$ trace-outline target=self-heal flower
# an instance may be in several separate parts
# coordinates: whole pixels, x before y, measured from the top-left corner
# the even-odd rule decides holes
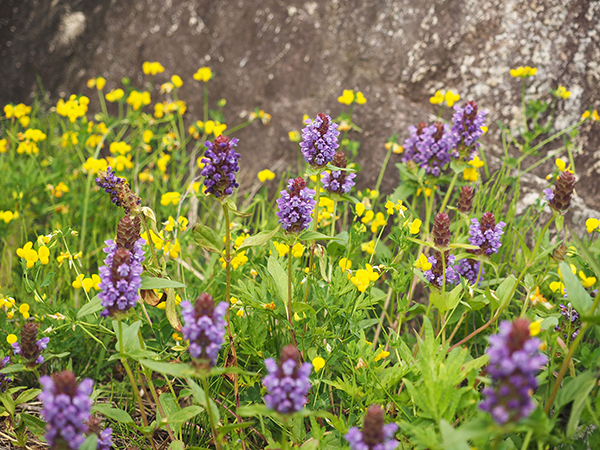
[[[501,242],[500,239],[503,233],[503,228],[506,224],[502,221],[495,223],[495,218],[494,214],[490,212],[484,213],[480,222],[475,218],[471,219],[470,233],[469,242],[470,244],[479,246],[479,250],[471,252],[478,254],[484,254],[489,256],[498,252],[501,246]]]
[[[507,321],[501,322],[499,333],[488,338],[490,346],[486,352],[490,358],[488,373],[492,381],[491,385],[485,388],[483,392],[485,399],[479,406],[483,410],[489,412],[497,423],[502,424],[509,422],[516,422],[523,418],[529,417],[535,408],[535,404],[531,398],[531,394],[538,386],[535,375],[547,361],[547,357],[539,352],[541,341],[531,336],[529,320],[517,319],[512,323]]]
[[[77,384],[75,376],[71,371],[66,370],[50,377],[45,375],[39,379],[44,391],[39,396],[43,406],[41,413],[46,423],[46,440],[52,449],[68,449],[77,450],[85,440],[86,422],[90,417],[90,411],[92,404],[90,397],[93,387],[93,381],[87,378]]]
[[[106,241],[107,246],[103,251],[108,254],[104,261],[105,266],[99,269],[101,281],[99,285],[101,292],[97,295],[101,300],[101,305],[105,308],[100,315],[107,316],[120,312],[125,312],[136,305],[139,296],[138,291],[141,287],[142,262],[145,260],[143,247],[145,240],[140,238],[140,219],[136,217],[125,216],[120,222],[117,231],[117,236],[115,241],[110,240]]]
[[[476,283],[478,275],[481,277],[486,273],[481,265],[481,262],[473,259],[468,258],[460,260],[458,264],[453,268],[457,273],[468,281],[468,283],[472,285]],[[481,271],[481,275],[479,275],[480,269]]]
[[[39,324],[32,322],[27,322],[23,327],[21,333],[21,343],[16,342],[12,342],[13,352],[16,355],[20,355],[27,361],[26,366],[32,368],[44,362],[44,358],[41,354],[42,350],[46,349],[49,341],[49,337],[44,337],[37,340]]]
[[[296,233],[307,229],[312,219],[313,210],[316,203],[314,199],[315,191],[306,187],[306,181],[301,177],[294,179],[289,179],[287,189],[280,192],[281,197],[277,200],[278,208],[277,216],[282,227],[286,232],[292,232]]]
[[[0,393],[4,393],[9,384],[12,382],[12,379],[8,377],[4,374],[0,374]],[[10,364],[10,357],[6,356],[0,362],[0,369],[4,369],[6,366]]]
[[[394,435],[399,427],[395,423],[385,424],[385,414],[383,409],[378,405],[371,405],[368,409],[364,421],[362,431],[355,427],[350,428],[344,439],[350,444],[351,450],[395,450],[400,443],[394,439]]]
[[[334,123],[329,116],[323,113],[319,113],[314,120],[306,119],[305,122],[307,125],[302,131],[302,141],[300,144],[301,150],[306,162],[314,167],[323,167],[331,162],[339,145],[338,141],[339,131],[337,130],[338,124]]]
[[[216,306],[212,297],[206,293],[202,293],[196,300],[194,305],[188,301],[181,302],[183,323],[182,332],[184,339],[190,341],[189,352],[194,361],[195,365],[200,368],[213,367],[217,361],[218,354],[224,342],[225,327],[226,323],[224,317],[226,313],[228,306],[226,302],[221,302]]]
[[[117,177],[115,172],[110,166],[105,170],[98,171],[98,176],[95,181],[99,188],[105,188],[105,192],[109,194],[113,203],[119,207],[123,207],[126,214],[132,213],[137,214],[140,212],[141,199],[132,191],[127,181],[123,178]]]
[[[464,214],[468,214],[471,212],[473,204],[474,191],[471,186],[463,186],[461,189],[458,201],[457,207],[458,211]]]
[[[307,362],[300,365],[300,356],[298,350],[292,345],[288,345],[282,350],[279,365],[272,357],[264,361],[269,374],[263,379],[263,383],[267,390],[267,394],[264,399],[267,407],[282,414],[289,414],[300,411],[308,401],[307,395],[311,385],[309,377],[312,369],[312,364]]]
[[[103,429],[101,424],[101,420],[94,416],[90,416],[89,420],[87,421],[85,425],[87,429],[85,434],[88,436],[92,434],[96,434],[98,438],[96,450],[110,450],[112,446],[112,428],[107,428]]]
[[[484,133],[482,128],[485,124],[485,116],[487,113],[478,109],[477,103],[473,101],[469,101],[462,107],[458,105],[454,106],[455,112],[453,116],[453,120],[452,131],[458,135],[460,139],[459,144],[459,151],[467,161],[471,159],[474,151],[480,146],[478,140]]]
[[[413,161],[419,167],[425,169],[426,173],[436,177],[441,175],[443,171],[452,158],[458,156],[456,146],[460,138],[452,131],[450,125],[438,122],[428,126],[425,122],[420,122],[417,127],[411,125],[409,128],[410,137],[406,139],[404,147],[405,151],[402,161],[405,162]]]
[[[560,333],[566,343],[576,338],[578,335],[582,324],[580,318],[578,311],[574,309],[570,302],[566,305],[562,304],[559,305],[561,315],[563,316],[559,322],[555,327],[555,331]]]
[[[220,135],[212,142],[209,141],[205,142],[206,150],[202,161],[205,165],[201,173],[205,178],[204,183],[206,193],[214,195],[218,198],[224,196],[231,195],[234,189],[239,186],[236,180],[236,174],[239,170],[238,162],[241,155],[234,150],[238,143],[238,139],[230,139],[224,135]]]
[[[552,188],[544,190],[545,197],[551,207],[559,214],[565,214],[570,205],[576,179],[574,174],[568,170],[560,173],[558,179]]]
[[[330,172],[323,172],[321,175],[321,180],[325,189],[332,193],[345,194],[349,193],[351,189],[355,184],[354,179],[356,174],[350,172],[333,170]],[[341,168],[347,168],[347,159],[345,155],[342,151],[337,151],[331,162],[332,165]]]

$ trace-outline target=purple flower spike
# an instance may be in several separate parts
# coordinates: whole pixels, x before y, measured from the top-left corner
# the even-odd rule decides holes
[[[555,327],[555,331],[562,333],[562,337],[566,343],[570,342],[578,336],[582,324],[580,318],[578,311],[574,309],[570,302],[566,306],[563,304],[559,304],[560,312],[563,317]]]
[[[15,341],[12,345],[14,355],[20,355],[25,359],[27,367],[32,368],[44,362],[44,358],[41,354],[42,350],[46,349],[49,341],[49,337],[45,337],[38,340],[37,338],[39,326],[39,324],[34,322],[27,322],[23,327],[21,331],[21,344]]]
[[[306,162],[314,167],[323,167],[332,161],[339,145],[338,141],[339,131],[337,130],[338,124],[332,122],[330,116],[320,112],[313,121],[306,119],[307,126],[302,131],[302,141],[300,144],[301,150]]]
[[[0,393],[3,393],[11,382],[12,382],[12,379],[7,377],[5,374],[0,374]],[[7,356],[0,361],[0,369],[4,369],[9,363],[10,365],[10,357]]]
[[[117,177],[115,171],[109,167],[104,171],[98,172],[98,176],[95,180],[97,185],[101,188],[104,188],[106,193],[110,194],[111,200],[117,207],[123,207],[126,214],[132,213],[137,214],[141,213],[141,200],[131,189],[127,181],[123,178]]]
[[[482,279],[485,272],[481,266],[481,262],[473,259],[462,259],[454,268],[457,273],[468,281],[468,283],[472,285],[476,283],[480,268],[481,268],[481,275],[479,282],[480,285]]]
[[[413,161],[418,166],[425,169],[426,173],[436,177],[441,175],[446,166],[450,161],[452,157],[457,157],[458,153],[456,149],[458,143],[460,139],[451,129],[449,125],[441,122],[436,122],[429,126],[422,121],[417,127],[413,126],[409,127],[410,138],[406,139],[404,147],[405,151],[403,162]]]
[[[90,416],[90,418],[86,425],[87,427],[86,435],[96,434],[98,438],[96,450],[109,450],[112,446],[112,429],[110,428],[103,429],[102,424],[100,419],[94,416]]]
[[[288,232],[299,232],[307,229],[312,219],[313,210],[317,201],[314,200],[315,190],[307,189],[305,180],[301,177],[294,179],[289,179],[287,189],[280,192],[281,197],[277,201],[279,209],[277,215],[279,218],[279,222],[284,230]]]
[[[398,428],[397,424],[393,423],[385,425],[385,414],[382,408],[377,405],[370,405],[365,416],[362,432],[356,427],[351,427],[345,437],[352,450],[395,450],[400,443],[393,438]]]
[[[442,254],[437,250],[434,255],[428,257],[428,260],[432,265],[431,269],[424,272],[424,275],[428,282],[441,289],[444,279],[443,272]],[[455,269],[455,255],[449,255],[449,251],[444,251],[445,263],[445,279],[446,285],[459,284],[459,277]]]
[[[72,372],[66,370],[58,374],[54,374],[52,377],[44,376],[39,379],[44,391],[38,395],[43,404],[42,415],[46,423],[46,440],[52,449],[66,448],[77,450],[85,440],[86,422],[90,417],[90,411],[92,404],[90,397],[93,386],[93,380],[85,378],[78,386],[75,376]]]
[[[307,363],[299,364],[300,356],[298,350],[292,345],[288,345],[282,350],[279,364],[272,358],[265,360],[265,364],[269,373],[262,381],[268,392],[264,399],[265,403],[268,408],[276,411],[282,414],[289,414],[300,411],[308,401],[307,396],[311,383],[309,378],[312,368],[312,363]]]
[[[475,101],[468,101],[464,107],[457,105],[454,106],[454,110],[452,132],[456,134],[459,138],[459,145],[461,153],[465,152],[466,160],[471,160],[474,152],[478,149],[480,145],[478,141],[480,137],[484,134],[482,128],[485,124],[486,111],[478,111],[478,107]]]
[[[183,338],[190,341],[189,352],[196,365],[201,368],[211,367],[215,365],[217,361],[218,354],[224,342],[224,338],[226,322],[224,318],[228,307],[227,302],[222,302],[215,306],[213,298],[208,293],[202,293],[197,299],[194,306],[190,301],[185,301],[181,303],[184,324],[182,328]]]
[[[500,238],[503,233],[503,228],[506,224],[502,221],[496,224],[494,214],[490,212],[484,213],[480,222],[475,218],[471,219],[472,224],[470,228],[470,232],[469,243],[481,247],[478,251],[473,252],[477,254],[484,254],[489,256],[498,252],[501,246]]]
[[[531,397],[531,392],[535,391],[538,385],[535,375],[547,361],[547,357],[539,352],[540,340],[530,336],[529,321],[522,319],[517,319],[512,323],[504,321],[500,324],[499,333],[488,338],[490,346],[486,352],[490,358],[488,373],[492,381],[491,386],[486,387],[483,392],[485,399],[479,406],[482,410],[489,412],[497,423],[502,424],[509,422],[515,422],[527,417],[532,413],[536,406]]]
[[[352,187],[355,185],[354,178],[356,177],[356,173],[349,173],[345,171],[338,171],[332,170],[331,173],[325,172],[321,173],[321,180],[325,189],[332,193],[342,194],[346,194],[350,192]],[[347,168],[347,159],[343,152],[338,151],[335,155],[332,161],[332,165],[342,168]]]
[[[206,188],[206,193],[214,195],[218,198],[224,196],[231,195],[239,185],[236,181],[236,174],[239,170],[238,161],[241,155],[234,150],[239,140],[234,138],[230,140],[227,136],[221,135],[216,138],[213,142],[209,141],[205,142],[206,151],[201,162],[205,164],[201,174],[205,177],[204,184]]]

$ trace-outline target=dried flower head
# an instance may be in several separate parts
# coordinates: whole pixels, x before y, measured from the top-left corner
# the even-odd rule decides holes
[[[457,208],[461,213],[468,214],[472,211],[473,204],[474,190],[471,186],[462,186],[459,197],[458,202]]]

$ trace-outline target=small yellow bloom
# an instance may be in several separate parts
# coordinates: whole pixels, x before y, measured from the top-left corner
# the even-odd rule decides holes
[[[171,81],[173,85],[177,88],[178,88],[182,87],[183,83],[183,82],[180,76],[176,75],[174,75],[171,77]]]
[[[362,216],[365,210],[365,205],[361,202],[360,202],[355,205],[355,210],[358,217]]]
[[[144,143],[148,144],[150,142],[154,135],[153,131],[149,130],[145,130],[143,133],[142,138],[144,142]]]
[[[95,159],[91,157],[89,157],[86,162],[83,166],[83,170],[87,173],[91,172],[91,173],[95,174],[101,171],[105,171],[108,166],[108,161],[103,158],[99,159]]]
[[[390,215],[394,214],[395,209],[395,205],[392,201],[388,200],[384,206],[387,210],[387,214]]]
[[[11,345],[17,342],[18,340],[17,336],[14,334],[9,334],[7,337],[7,342]]]
[[[358,104],[365,104],[367,101],[364,95],[361,91],[359,91],[356,93],[355,102]]]
[[[564,287],[565,287],[563,283],[558,281],[553,281],[555,282],[551,282],[549,286],[552,291],[556,293],[557,291],[561,293],[564,293]]]
[[[242,317],[244,315],[244,311],[243,308],[240,308],[236,313],[237,316]]]
[[[460,100],[460,95],[456,94],[455,95],[452,91],[448,90],[445,94],[444,98],[446,103],[448,107],[453,107],[453,106],[456,102]]]
[[[599,231],[600,231],[600,220],[599,220],[595,218],[590,218],[586,220],[586,228],[588,233],[592,233],[594,230]]]
[[[556,92],[556,96],[563,99],[567,99],[570,97],[571,93],[570,91],[567,91],[565,87],[561,85],[559,85]]]
[[[315,373],[318,373],[325,365],[325,361],[322,357],[318,356],[313,359],[312,362],[313,368],[314,366]]]
[[[540,292],[539,286],[536,286],[536,290],[535,291],[531,296],[532,305],[536,306],[538,303],[545,307],[545,308],[549,310],[553,308],[555,306],[551,304],[548,301]]]
[[[477,169],[470,167],[468,167],[464,169],[463,174],[463,178],[465,181],[469,181],[476,182],[478,179],[478,173]]]
[[[239,300],[235,297],[230,297],[230,303],[233,305],[239,302]]]
[[[387,224],[387,222],[383,214],[384,213],[378,212],[375,216],[375,218],[371,224],[371,230],[374,234],[378,231],[379,227],[385,227]]]
[[[292,256],[296,258],[300,258],[303,256],[305,248],[301,243],[296,243],[292,248]]]
[[[354,91],[352,90],[343,90],[343,92],[342,96],[338,97],[338,102],[347,105],[349,105],[353,103],[355,96]]]
[[[523,67],[521,66],[516,69],[511,69],[510,71],[510,75],[516,78],[525,78],[533,76],[537,73],[537,68],[533,68],[529,66],[528,66]]]
[[[0,139],[0,154],[5,153],[8,151],[8,143],[7,139]]]
[[[418,256],[420,257],[415,261],[414,266],[415,267],[422,270],[423,271],[427,271],[431,269],[433,265],[429,262],[427,257],[422,253]]]
[[[597,280],[594,276],[587,277],[583,271],[579,271],[579,275],[582,281],[582,285],[586,288],[592,287],[596,282]]]
[[[263,308],[273,310],[275,310],[276,306],[274,301],[272,302],[267,304],[263,304]]]
[[[415,235],[419,233],[420,232],[420,228],[422,224],[422,222],[421,220],[417,218],[412,221],[409,226],[409,230],[410,234],[414,234]]]
[[[529,326],[530,335],[533,336],[534,336],[538,335],[541,331],[541,324],[542,320],[541,319],[530,323]]]
[[[166,206],[172,204],[176,206],[179,202],[181,197],[181,194],[177,192],[167,192],[161,196],[161,202],[160,200],[161,205]]]
[[[433,104],[438,105],[443,103],[444,101],[444,96],[441,90],[437,90],[434,96],[432,97],[430,97],[430,103]]]
[[[29,319],[30,315],[29,313],[30,307],[27,303],[20,304],[19,311],[21,314],[25,319]]]
[[[30,240],[21,248],[17,249],[17,255],[27,261],[27,267],[32,268],[34,264],[38,261],[39,257],[38,252],[33,249],[33,244]]]
[[[45,265],[49,263],[49,257],[50,253],[48,247],[44,246],[41,246],[38,251],[38,254],[40,262]]]
[[[597,110],[594,110],[592,113],[592,120],[595,121],[600,121],[600,115],[599,115]]]
[[[107,93],[105,97],[107,101],[111,102],[116,102],[120,100],[124,97],[124,93],[123,89],[118,88],[111,91]]]
[[[341,258],[338,264],[342,271],[348,271],[351,269],[352,265],[352,261],[344,257],[345,258]]]
[[[181,335],[179,333],[175,332],[172,335],[173,339],[176,341],[182,341],[183,339]]]
[[[482,130],[484,134],[486,134],[488,130],[488,127],[486,126],[482,126],[481,129]]]
[[[301,140],[301,135],[299,131],[295,130],[291,131],[289,131],[288,134],[289,140],[292,142],[300,142]]]
[[[371,210],[367,210],[361,220],[361,221],[363,224],[367,224],[371,222],[375,216],[375,213]]]
[[[376,362],[382,359],[383,359],[387,358],[390,354],[391,353],[384,350],[381,350],[376,356],[374,360]]]
[[[361,251],[365,252],[371,255],[375,252],[375,242],[376,241],[372,240],[367,243],[362,243],[361,246]]]
[[[208,67],[202,67],[197,70],[197,72],[193,75],[193,79],[199,81],[208,82],[213,76],[211,69]]]
[[[146,91],[144,92],[140,92],[133,90],[129,95],[126,101],[128,105],[131,105],[134,111],[138,110],[143,106],[145,106],[151,103],[150,93]]]
[[[260,171],[258,174],[258,178],[261,183],[272,180],[275,178],[275,173],[268,169],[267,169]]]
[[[143,72],[144,74],[149,75],[155,76],[159,73],[163,73],[165,69],[160,62],[153,62],[145,61],[142,66]]]

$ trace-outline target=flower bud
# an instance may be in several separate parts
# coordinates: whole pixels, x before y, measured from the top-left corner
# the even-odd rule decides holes
[[[445,213],[441,213],[436,216],[434,220],[433,229],[432,233],[434,242],[437,247],[445,248],[449,245],[450,237],[450,221],[449,216]]]
[[[562,171],[552,190],[548,188],[544,191],[551,207],[560,214],[564,214],[570,206],[572,196],[576,179],[574,174],[569,171]]]
[[[457,207],[460,212],[465,214],[469,214],[472,210],[473,203],[474,191],[471,186],[463,186],[461,189]]]

